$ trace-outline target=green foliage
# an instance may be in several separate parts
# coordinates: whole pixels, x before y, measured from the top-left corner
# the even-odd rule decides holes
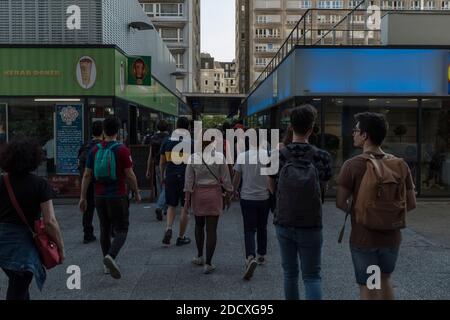
[[[226,116],[224,115],[203,115],[201,121],[202,121],[202,125],[204,129],[217,128],[221,128],[222,124],[227,121],[228,121]]]

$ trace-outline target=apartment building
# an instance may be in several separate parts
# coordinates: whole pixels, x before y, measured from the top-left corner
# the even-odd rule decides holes
[[[310,11],[306,14],[298,33],[294,35],[308,44],[312,44],[321,39],[321,44],[349,44],[356,45],[360,44],[371,45],[380,44],[380,34],[377,30],[369,31],[366,25],[367,20],[369,16],[366,10],[368,6],[375,5],[381,8],[382,12],[393,10],[450,10],[450,0],[369,0],[365,1],[359,0],[236,0],[236,53],[238,86],[241,93],[247,93],[250,87],[256,80],[280,48],[296,24],[309,9],[320,9]],[[343,19],[350,10],[356,7],[360,2],[364,2],[355,13],[337,28],[335,32],[327,33],[330,29]]]
[[[207,53],[201,53],[201,87],[200,91],[203,93],[219,93],[223,94],[232,93],[237,93],[236,70],[236,62],[221,62],[215,61],[211,55]]]
[[[139,0],[145,12],[149,17],[175,59],[177,68],[174,74],[176,77],[176,87],[181,92],[197,92],[201,86],[199,85],[200,79],[200,0]]]

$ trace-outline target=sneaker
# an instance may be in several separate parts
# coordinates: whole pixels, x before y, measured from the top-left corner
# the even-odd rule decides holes
[[[247,260],[246,264],[246,268],[243,279],[244,278],[246,280],[250,280],[250,279],[253,275],[254,271],[256,268],[258,264],[256,260],[255,260],[253,256],[250,256]]]
[[[211,264],[212,265],[205,264],[204,267],[204,274],[209,274],[213,272],[216,268],[216,266],[215,266]]]
[[[109,269],[110,273],[111,276],[115,279],[119,279],[121,278],[121,274],[119,269],[118,266],[115,261],[110,255],[106,255],[103,261],[104,265]]]
[[[110,273],[110,272],[109,268],[105,265],[103,265],[104,269],[104,272],[102,272],[106,275],[109,275]]]
[[[162,210],[160,208],[156,208],[155,213],[156,213],[156,217],[158,221],[162,221]]]
[[[259,265],[264,265],[266,264],[266,260],[265,256],[263,256],[259,255],[257,259],[258,266]]]
[[[204,258],[202,257],[194,257],[192,260],[192,262],[193,264],[201,266],[205,264]]]
[[[89,235],[91,236],[85,236],[83,242],[85,244],[87,244],[95,241],[96,239],[97,238],[93,235]]]
[[[162,243],[165,245],[170,245],[170,243],[172,235],[172,231],[173,230],[169,229],[165,232],[164,239],[163,237]]]
[[[191,243],[191,242],[190,238],[189,238],[185,236],[182,238],[178,237],[177,240],[176,245],[179,246],[185,245]]]

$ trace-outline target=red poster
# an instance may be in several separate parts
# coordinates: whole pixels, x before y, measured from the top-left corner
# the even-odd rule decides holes
[[[48,180],[54,191],[56,196],[60,198],[69,197],[79,197],[81,190],[81,181],[79,176],[69,176],[53,175],[48,177]]]

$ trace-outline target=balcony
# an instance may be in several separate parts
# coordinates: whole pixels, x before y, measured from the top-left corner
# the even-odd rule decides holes
[[[305,10],[311,8],[312,4],[311,1],[287,1],[286,8],[286,10]]]
[[[266,10],[264,9],[271,10],[281,10],[281,1],[279,0],[256,0],[254,4],[254,9],[259,10]]]

